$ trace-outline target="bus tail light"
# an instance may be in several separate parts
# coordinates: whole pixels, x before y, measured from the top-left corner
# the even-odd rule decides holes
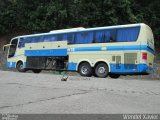
[[[147,60],[147,53],[145,52],[142,53],[142,58],[143,60]]]

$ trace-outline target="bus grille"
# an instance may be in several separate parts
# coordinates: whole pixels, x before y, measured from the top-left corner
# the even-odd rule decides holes
[[[124,56],[124,68],[127,69],[137,69],[136,60],[137,62],[137,53],[125,53]]]

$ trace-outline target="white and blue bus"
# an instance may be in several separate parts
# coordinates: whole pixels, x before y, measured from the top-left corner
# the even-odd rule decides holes
[[[36,73],[38,73],[42,70],[59,70],[78,71],[82,76],[86,76],[88,77],[94,75],[98,77],[107,77],[108,75],[113,78],[117,78],[121,75],[148,74],[153,69],[154,53],[154,40],[152,31],[150,27],[145,24],[142,23],[138,24],[133,24],[113,26],[106,27],[88,28],[67,29],[48,32],[49,33],[36,34],[20,36],[16,37],[11,40],[10,44],[4,46],[4,48],[8,46],[8,50],[7,65],[8,68],[17,68],[19,72],[24,72],[27,70],[31,70]]]

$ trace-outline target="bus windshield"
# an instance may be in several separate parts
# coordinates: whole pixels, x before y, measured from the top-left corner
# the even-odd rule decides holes
[[[9,50],[8,58],[10,58],[14,56],[16,51],[18,40],[19,39],[13,39],[11,42],[11,44]]]

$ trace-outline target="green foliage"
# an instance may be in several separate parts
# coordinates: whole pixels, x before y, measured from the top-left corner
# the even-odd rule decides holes
[[[138,23],[142,22],[147,24],[152,27],[152,28],[156,34],[160,31],[160,0],[154,0],[152,1],[148,0],[0,0],[0,34],[7,34],[12,33],[16,31],[30,31],[30,33],[45,32],[56,29],[61,29],[81,26],[86,27],[104,26],[121,24]]]

